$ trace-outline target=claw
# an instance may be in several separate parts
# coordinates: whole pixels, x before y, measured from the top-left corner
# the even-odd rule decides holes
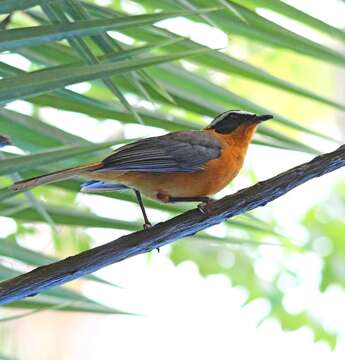
[[[209,206],[216,200],[210,199],[208,201],[204,202],[201,203],[197,206],[201,213],[203,214],[207,214],[209,210]]]
[[[148,229],[152,228],[152,224],[150,223],[147,223],[143,224],[144,231],[145,230],[150,230]]]
[[[202,214],[206,214],[208,211],[207,206],[208,208],[208,203],[199,203],[201,204],[197,204],[199,205],[197,206],[200,211]]]

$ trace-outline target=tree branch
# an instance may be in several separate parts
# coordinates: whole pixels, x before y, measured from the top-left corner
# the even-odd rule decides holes
[[[263,206],[309,180],[345,166],[345,144],[333,152],[315,157],[312,161],[298,166],[265,181],[260,182],[252,186],[225,197],[211,204],[207,214],[203,214],[197,209],[188,211],[163,223],[158,224],[148,230],[136,232],[119,238],[111,242],[57,262],[37,268],[29,272],[0,283],[0,304],[6,304],[40,292],[54,286],[60,285],[96,271],[106,266],[123,260],[129,257],[150,251],[175,241],[184,237],[189,236],[218,223],[258,207]]]

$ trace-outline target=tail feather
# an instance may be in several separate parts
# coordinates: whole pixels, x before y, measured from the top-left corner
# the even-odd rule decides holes
[[[14,192],[24,191],[40,185],[54,182],[71,178],[78,175],[99,169],[102,166],[101,163],[94,163],[94,164],[83,166],[76,167],[54,172],[48,174],[17,182],[10,187],[10,190]]]

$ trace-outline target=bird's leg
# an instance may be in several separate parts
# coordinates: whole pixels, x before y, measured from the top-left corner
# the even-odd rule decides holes
[[[141,209],[144,220],[144,222],[145,222],[143,226],[145,230],[146,230],[152,227],[152,226],[147,216],[143,201],[141,195],[141,193],[137,190],[134,189],[135,194],[139,205]]]
[[[137,190],[134,189],[134,191],[136,195],[138,203],[140,206],[144,219],[145,222],[143,226],[144,230],[147,230],[151,228],[152,226],[152,225],[148,219],[146,212],[141,195],[141,193]],[[160,252],[160,248],[156,248],[156,249],[158,253]]]
[[[175,197],[167,196],[162,194],[162,198],[164,195],[164,200],[162,199],[165,202],[172,202],[170,203],[179,202],[201,202],[198,206],[199,210],[203,213],[207,213],[208,207],[214,200],[211,198],[206,196],[194,197]],[[160,194],[157,195],[158,199],[160,199]]]

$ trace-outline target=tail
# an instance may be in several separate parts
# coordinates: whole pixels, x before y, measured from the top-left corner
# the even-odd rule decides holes
[[[100,163],[94,163],[94,164],[83,166],[76,167],[54,172],[48,174],[17,182],[10,187],[10,190],[14,192],[24,191],[40,185],[54,182],[71,178],[78,175],[99,169],[103,165]]]

